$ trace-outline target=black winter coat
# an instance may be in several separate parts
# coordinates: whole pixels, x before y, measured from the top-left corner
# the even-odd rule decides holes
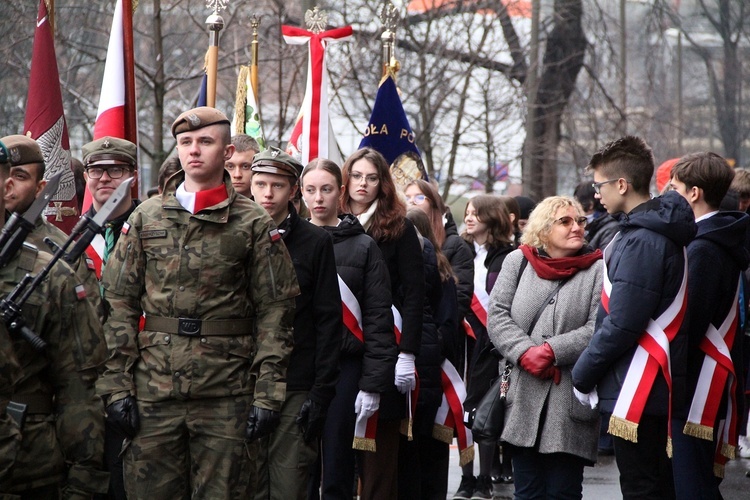
[[[394,369],[398,353],[393,330],[391,287],[387,268],[381,252],[374,240],[366,235],[357,218],[349,214],[340,215],[341,223],[335,227],[323,227],[333,238],[336,266],[339,275],[356,297],[361,309],[364,338],[364,345],[344,325],[341,330],[342,343],[341,356],[362,358],[362,373],[358,389],[369,392],[381,393],[391,389],[394,384]]]
[[[466,317],[469,312],[473,294],[474,282],[474,271],[473,254],[462,238],[458,235],[457,227],[449,210],[445,215],[446,221],[445,226],[446,238],[442,245],[441,250],[448,260],[457,279],[455,286],[457,294],[459,319]]]
[[[416,356],[415,364],[419,378],[419,391],[415,421],[415,431],[421,434],[431,436],[436,412],[442,401],[442,390],[440,366],[442,362],[441,348],[438,327],[435,317],[440,305],[442,297],[442,289],[435,250],[430,241],[422,238],[423,248],[425,292],[424,300],[422,337],[419,355]]]
[[[750,218],[742,212],[722,212],[697,223],[697,233],[695,238],[688,246],[688,305],[689,317],[688,330],[687,384],[686,399],[681,405],[676,400],[673,409],[673,416],[686,418],[696,387],[705,356],[700,346],[710,324],[717,328],[721,326],[730,309],[736,306],[735,296],[741,272],[750,264],[750,255],[745,245]],[[740,407],[738,414],[742,415],[743,392],[744,382],[742,378],[742,335],[738,328],[731,351],[737,375],[737,402]],[[726,410],[722,408],[716,417],[723,418]]]
[[[424,273],[422,251],[415,227],[412,222],[404,217],[404,230],[397,239],[377,242],[387,264],[390,278],[393,303],[399,311],[403,320],[402,336],[398,347],[400,352],[419,354],[423,327]],[[392,379],[390,390],[381,396],[380,411],[380,418],[384,420],[402,419],[406,414],[406,397],[398,392]]]
[[[342,310],[332,240],[326,231],[300,218],[290,202],[290,216],[278,226],[293,262],[301,293],[295,298],[294,343],[287,372],[287,391],[309,391],[309,398],[327,407],[334,395],[339,373],[339,354],[341,346]]]
[[[602,412],[612,412],[640,338],[650,319],[660,316],[674,300],[679,291],[683,277],[685,263],[683,249],[695,235],[696,229],[693,211],[685,199],[673,191],[643,203],[627,214],[615,214],[620,224],[620,234],[605,254],[608,276],[612,284],[609,315],[601,305],[597,317],[594,336],[572,369],[573,384],[580,392],[587,393],[597,387]],[[687,321],[682,326],[670,345],[674,402],[685,399],[687,341]],[[650,415],[667,416],[669,392],[663,376],[660,371],[649,395],[644,412]]]
[[[464,406],[466,411],[473,409],[489,389],[492,382],[499,374],[499,356],[496,355],[486,329],[474,314],[470,313],[467,319],[475,333],[476,339],[474,350],[471,354],[470,375],[467,390],[467,396]],[[490,248],[484,262],[487,269],[486,288],[487,294],[491,292],[506,256],[515,249],[513,243]],[[475,253],[473,244],[465,242],[474,257]]]

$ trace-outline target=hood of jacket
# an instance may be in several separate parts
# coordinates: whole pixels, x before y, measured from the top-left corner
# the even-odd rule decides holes
[[[338,226],[323,226],[322,228],[329,232],[333,239],[334,244],[351,237],[360,234],[365,234],[365,231],[357,218],[351,214],[341,214],[339,216],[340,222]]]
[[[458,236],[457,226],[451,212],[449,208],[444,215],[445,225],[445,231],[446,237],[450,235],[454,235]]]
[[[670,191],[659,197],[650,200],[640,205],[627,214],[621,213],[614,215],[618,220],[622,230],[627,230],[633,228],[645,228],[665,236],[679,246],[685,246],[694,238],[696,231],[696,226],[692,209],[686,200],[678,192]]]
[[[697,233],[694,239],[709,241],[722,248],[735,262],[740,269],[745,269],[750,262],[750,253],[747,246],[748,228],[750,224],[750,216],[742,212],[736,211],[728,211],[719,213],[697,224]]]

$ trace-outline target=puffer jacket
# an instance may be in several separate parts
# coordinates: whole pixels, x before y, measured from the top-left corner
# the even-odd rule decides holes
[[[390,279],[385,261],[375,241],[366,234],[356,217],[348,214],[340,215],[341,223],[335,227],[323,227],[333,237],[336,265],[338,274],[356,297],[361,309],[364,338],[364,345],[344,325],[341,352],[342,357],[362,357],[362,375],[358,386],[362,391],[382,393],[393,388],[395,363],[398,355],[392,324]]]
[[[597,386],[601,411],[612,413],[640,338],[650,319],[658,317],[672,304],[681,286],[685,264],[684,249],[696,233],[693,211],[685,199],[676,192],[669,192],[662,196],[643,203],[627,214],[616,214],[620,227],[619,237],[608,247],[604,257],[608,276],[612,284],[608,314],[603,306],[599,307],[594,335],[572,370],[574,387],[586,394]],[[681,401],[685,398],[687,342],[686,328],[688,322],[683,322],[682,327],[670,344],[674,401]],[[666,416],[668,411],[669,393],[665,379],[660,371],[649,394],[644,413],[649,415]]]
[[[472,252],[458,233],[456,225],[449,210],[444,217],[446,221],[445,226],[446,238],[442,245],[441,250],[448,260],[457,279],[456,286],[458,305],[458,313],[460,318],[464,318],[469,312],[473,294],[474,282],[474,271],[473,256]]]

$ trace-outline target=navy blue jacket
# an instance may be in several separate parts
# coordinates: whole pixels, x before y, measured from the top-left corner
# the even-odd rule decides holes
[[[620,234],[604,255],[608,276],[612,284],[608,314],[601,305],[598,313],[594,335],[572,370],[573,384],[580,391],[586,393],[598,387],[601,411],[612,412],[637,345],[649,321],[663,313],[676,297],[682,282],[685,261],[684,248],[695,235],[696,229],[692,209],[683,197],[673,191],[639,205],[628,214],[621,213],[614,216],[620,223]],[[686,325],[683,321],[683,326],[670,345],[674,396],[679,400],[684,398],[687,345]],[[669,396],[665,378],[659,373],[649,396],[644,414],[667,416]]]
[[[688,282],[688,308],[690,312],[688,325],[687,388],[685,401],[673,406],[673,413],[676,417],[685,418],[690,407],[705,356],[704,352],[700,349],[700,344],[710,324],[720,327],[731,307],[736,306],[735,296],[741,272],[750,264],[750,254],[745,245],[750,217],[742,212],[722,212],[697,223],[697,233],[695,238],[688,246],[689,277]],[[742,394],[742,372],[741,355],[742,337],[739,331],[735,335],[734,345],[730,346],[738,377],[738,394]],[[725,418],[723,408],[716,418]],[[745,399],[739,396],[738,403]]]

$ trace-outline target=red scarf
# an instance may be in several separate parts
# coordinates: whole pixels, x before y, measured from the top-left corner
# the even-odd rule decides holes
[[[602,258],[602,252],[598,249],[588,253],[571,257],[553,258],[540,255],[537,248],[526,245],[521,245],[519,247],[539,277],[546,280],[556,280],[568,278],[575,274],[580,270],[587,269],[593,265],[596,261]]]

